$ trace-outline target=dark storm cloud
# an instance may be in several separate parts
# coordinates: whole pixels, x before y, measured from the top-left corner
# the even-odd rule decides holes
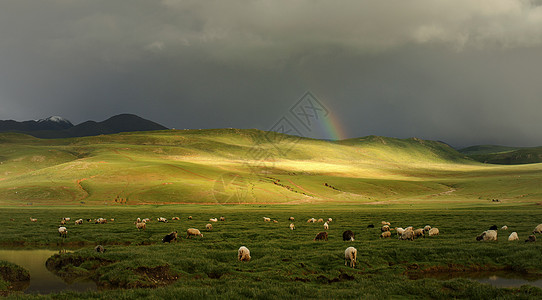
[[[542,10],[535,1],[496,0],[492,1],[461,0],[457,1],[252,1],[72,1],[64,0],[36,1],[12,0],[0,4],[0,119],[33,119],[59,114],[77,123],[88,119],[101,120],[118,113],[132,112],[174,128],[198,128],[231,127],[269,129],[307,89],[319,97],[340,121],[350,137],[374,134],[401,137],[415,136],[446,141],[455,145],[490,143],[517,145],[542,145],[542,122],[538,115],[542,108],[540,79],[542,74]]]

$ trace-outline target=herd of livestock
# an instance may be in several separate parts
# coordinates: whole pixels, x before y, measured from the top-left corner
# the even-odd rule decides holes
[[[438,228],[427,225],[425,227],[415,229],[411,226],[405,228],[399,227],[392,228],[390,222],[382,221],[380,238],[391,238],[393,230],[396,232],[398,239],[403,240],[413,240],[420,237],[439,235],[440,232]],[[323,223],[323,227],[324,231],[320,232],[314,237],[314,241],[328,240],[328,235],[327,231],[333,219],[329,218],[325,221],[321,219],[309,218],[306,223]],[[497,241],[497,233],[498,227],[494,225],[475,238],[478,241]],[[353,247],[348,247],[345,251],[345,264],[351,267],[355,267],[357,255],[357,249]],[[238,250],[238,261],[250,261],[251,258],[249,249],[242,245]],[[68,231],[65,226],[72,218],[66,217],[61,220],[58,230],[60,237],[66,238]],[[134,223],[137,230],[146,230],[146,224],[152,220],[148,218],[143,219],[137,218]],[[524,242],[535,242],[537,237],[533,234],[542,233],[542,224],[538,224],[528,238]],[[203,237],[203,234],[197,228],[188,228],[186,239],[195,236]],[[162,240],[163,243],[176,241],[178,236],[177,230],[166,235]],[[343,231],[343,241],[354,241],[354,232],[350,230]],[[205,230],[210,231],[213,229],[212,222],[225,221],[225,217],[217,218],[210,218],[208,223]],[[96,224],[106,224],[108,220],[104,218],[99,218],[95,219],[87,219],[86,222],[92,222]],[[515,241],[519,240],[517,232],[513,232],[508,236],[508,241]],[[294,217],[287,219],[291,222],[289,226],[290,230],[295,230]],[[278,221],[267,217],[263,217],[263,222],[269,222],[278,223]],[[78,219],[74,221],[74,225],[80,225],[84,223],[84,219]],[[98,252],[105,252],[103,246],[99,245],[94,249]],[[156,221],[166,223],[168,219],[160,216]],[[508,226],[505,225],[500,228],[502,232],[508,230]],[[180,217],[172,217],[171,221],[180,220]],[[37,222],[37,219],[30,217],[30,222]],[[374,228],[374,224],[369,224],[367,228]],[[192,216],[188,216],[188,220],[192,220]],[[116,219],[109,219],[113,223]]]

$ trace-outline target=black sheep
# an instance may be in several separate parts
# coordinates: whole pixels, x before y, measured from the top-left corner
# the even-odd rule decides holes
[[[497,225],[493,225],[488,229],[491,230],[498,230],[498,229]]]
[[[170,243],[171,241],[175,241],[177,238],[177,231],[175,231],[165,236],[162,241],[164,243]]]
[[[347,230],[343,232],[343,241],[354,241],[354,234],[351,230]]]
[[[326,240],[327,242],[328,238],[328,233],[326,232],[321,232],[319,233],[318,233],[316,237],[315,236],[314,241],[321,240]]]

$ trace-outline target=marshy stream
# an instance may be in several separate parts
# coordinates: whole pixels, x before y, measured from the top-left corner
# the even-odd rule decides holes
[[[0,249],[0,260],[4,260],[18,265],[28,270],[30,274],[30,282],[16,288],[25,292],[26,293],[32,293],[47,294],[53,292],[58,292],[67,290],[76,291],[93,291],[98,289],[94,282],[89,280],[83,281],[79,281],[68,283],[52,273],[47,269],[45,263],[48,258],[55,254],[59,254],[59,250],[47,250],[43,249],[23,250],[4,250]]]

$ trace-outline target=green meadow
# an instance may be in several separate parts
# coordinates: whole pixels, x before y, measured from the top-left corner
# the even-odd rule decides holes
[[[418,209],[407,206],[392,208],[385,206],[329,205],[181,205],[83,208],[83,207],[2,208],[0,245],[5,248],[16,249],[47,248],[71,250],[48,259],[53,272],[68,281],[88,277],[98,284],[100,291],[83,293],[67,292],[42,296],[57,299],[74,298],[89,298],[130,299],[139,297],[224,298],[318,298],[475,298],[484,299],[507,298],[536,298],[542,296],[542,290],[534,287],[497,288],[464,277],[481,272],[503,272],[519,275],[542,276],[541,244],[523,242],[540,221],[542,207],[531,204],[511,207],[499,206],[487,207]],[[388,221],[394,226],[419,228],[429,224],[440,229],[440,235],[407,241],[398,240],[394,230],[392,238],[380,239],[380,221]],[[509,226],[509,230],[499,230],[498,242],[478,242],[474,238],[493,224]],[[306,223],[311,218],[334,218],[330,224],[328,241],[313,241],[316,234],[323,230],[323,223]],[[357,264],[354,269],[344,265],[344,250],[350,245],[358,250]],[[67,239],[59,237],[57,227],[62,217],[70,217]],[[237,262],[237,249],[244,245],[250,249],[252,259],[248,262]],[[81,225],[74,225],[74,219],[115,218],[105,225],[86,221]],[[152,219],[145,230],[138,231],[133,223],[137,217]],[[171,231],[178,231],[179,239],[171,244],[161,242],[163,237]],[[204,236],[186,239],[187,228],[199,228]],[[355,241],[342,241],[342,232],[349,229],[355,233]],[[507,237],[513,230],[519,234],[520,241],[508,242]],[[428,275],[455,274],[457,278],[442,280]],[[102,254],[94,251],[95,245],[103,245],[107,251]],[[224,215],[226,221],[214,223],[207,220]],[[295,230],[289,230],[289,216],[295,217]],[[157,217],[168,217],[169,223],[156,222]],[[263,222],[263,217],[274,219],[279,223]],[[207,223],[212,223],[212,231],[204,229]],[[173,216],[178,216],[180,221],[170,221]],[[410,275],[421,278],[412,281]],[[31,215],[37,222],[28,221]],[[15,293],[10,297],[23,297]],[[372,223],[376,228],[367,228]]]
[[[503,272],[519,276],[542,276],[541,246],[539,242],[525,243],[525,239],[542,220],[541,190],[542,164],[494,165],[477,162],[442,143],[417,139],[398,139],[374,136],[340,141],[325,141],[274,134],[256,130],[220,129],[216,130],[170,130],[78,138],[45,140],[19,134],[0,134],[0,247],[12,249],[52,248],[71,250],[49,258],[47,264],[54,273],[66,280],[88,278],[97,283],[101,291],[80,293],[70,292],[41,296],[10,293],[8,297],[85,298],[127,299],[140,298],[289,298],[365,298],[378,299],[401,298],[541,298],[542,290],[528,285],[511,288],[497,288],[468,278],[478,272]],[[441,235],[408,241],[398,240],[394,230],[388,239],[379,239],[381,221],[391,222],[392,227],[438,227]],[[508,230],[499,230],[498,242],[477,242],[474,238],[492,225],[509,226]],[[312,218],[331,218],[328,241],[313,241],[316,234],[324,229],[322,223],[306,223]],[[344,266],[344,249],[352,245],[359,251],[355,269]],[[237,249],[244,245],[251,249],[251,262],[237,262]],[[60,238],[57,229],[63,217],[69,217],[67,239]],[[177,230],[180,238],[171,244],[161,242],[163,236]],[[133,223],[138,218],[151,218],[145,230],[138,231]],[[203,236],[186,239],[186,229],[194,227],[202,230]],[[342,231],[350,229],[356,234],[354,242],[342,242]],[[224,216],[227,221],[212,223],[213,231],[204,229],[209,219]],[[521,241],[508,242],[507,237],[514,230]],[[96,218],[115,219],[105,224],[93,224]],[[94,251],[95,245],[103,245],[107,251],[99,254]],[[295,217],[295,231],[289,229],[289,216]],[[168,223],[157,223],[158,216],[168,218]],[[445,281],[432,275],[451,274]],[[86,220],[80,226],[73,223],[79,218]],[[263,222],[263,216],[279,222]],[[7,284],[4,280],[0,285],[5,291]]]

